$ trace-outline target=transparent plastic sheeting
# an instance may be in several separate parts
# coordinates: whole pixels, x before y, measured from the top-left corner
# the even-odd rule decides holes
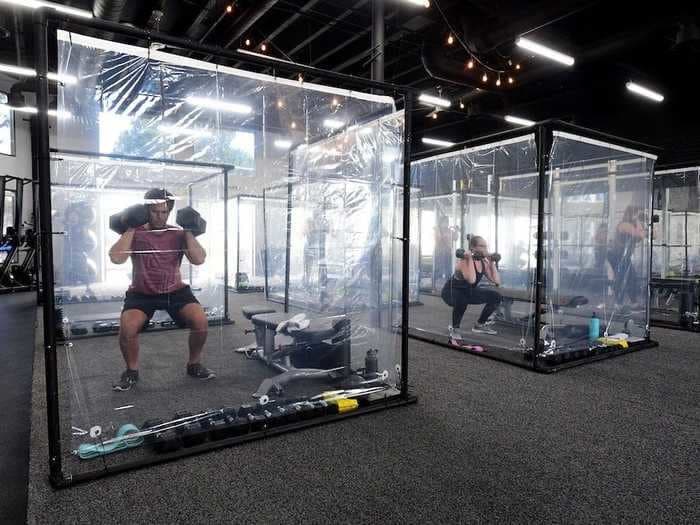
[[[479,319],[486,303],[478,301],[487,297],[492,304],[504,288],[508,288],[520,298],[508,310],[508,317],[528,319],[532,312],[533,280],[536,264],[537,196],[536,149],[534,135],[526,135],[517,139],[462,150],[417,161],[412,164],[412,185],[420,190],[416,197],[417,213],[412,214],[412,240],[418,239],[420,259],[420,285],[419,304],[410,309],[409,324],[418,335],[435,335],[458,344],[470,345],[478,351],[487,345],[494,351],[523,351],[533,343],[533,328],[529,322],[503,324],[494,335],[473,333],[472,329]],[[500,253],[497,278],[502,287],[485,277],[480,280],[476,295],[465,289],[464,282],[454,279],[458,261],[456,251],[460,249],[469,251],[471,238],[481,237],[486,245],[485,253]],[[504,316],[504,311],[498,310],[492,316]],[[480,272],[482,263],[473,262]]]
[[[265,260],[264,199],[263,195],[238,195],[231,201],[232,207],[230,221],[229,242],[231,257],[231,265],[229,269],[229,286],[233,287],[237,292],[243,293],[263,290],[265,285]]]
[[[290,421],[310,405],[288,403],[343,389],[341,396],[391,396],[397,394],[401,362],[400,339],[393,325],[401,302],[401,191],[404,117],[391,98],[247,72],[151,50],[58,31],[59,74],[78,80],[58,86],[58,128],[52,167],[52,206],[56,295],[67,343],[59,347],[59,370],[62,447],[70,472],[90,471],[155,453],[152,444],[168,449]],[[157,310],[149,325],[134,338],[126,337],[122,314],[125,294],[133,284],[132,259],[142,256],[148,276],[173,275],[178,263],[156,264],[147,253],[131,253],[128,262],[114,265],[107,253],[120,236],[110,229],[110,216],[134,204],[144,204],[144,194],[151,188],[165,188],[177,199],[167,222],[175,230],[177,210],[191,205],[207,223],[206,233],[195,238],[207,253],[203,264],[188,264],[186,253],[179,267],[183,285],[188,285],[208,319],[208,328],[189,321],[189,328],[177,329],[166,310]],[[138,382],[128,391],[113,391],[126,367],[122,350],[134,361],[134,341],[138,341]],[[196,361],[201,346],[201,363],[216,374],[216,379],[194,379],[186,374],[187,361]],[[182,300],[167,295],[156,306],[184,313]],[[255,319],[255,325],[243,315],[243,307],[253,305],[269,313]],[[275,399],[289,409],[264,412],[260,404]],[[202,428],[227,422],[221,433],[201,433]],[[297,325],[285,328],[279,325],[298,313]],[[282,311],[285,288],[289,293],[290,312]],[[314,413],[332,413],[337,399]],[[132,424],[140,431],[128,438],[117,435],[133,431]]]
[[[376,122],[324,140],[297,148],[292,154],[291,180],[283,185],[265,189],[268,259],[268,298],[284,303],[286,293],[288,305],[344,313],[371,308],[398,307],[391,303],[397,292],[391,288],[399,282],[386,277],[401,274],[401,250],[397,250],[391,241],[400,238],[403,203],[399,182],[402,178],[402,151],[403,117],[392,115]],[[413,296],[417,291],[417,279],[413,279]],[[289,209],[289,224],[279,218],[287,218],[285,209]],[[289,253],[289,268],[287,273],[287,260],[280,256]],[[280,235],[280,225],[285,226],[284,235]]]
[[[655,158],[642,153],[570,134],[555,132],[548,173],[544,229],[545,234],[546,308],[544,334],[545,352],[574,351],[590,347],[589,323],[594,314],[600,321],[600,335],[621,336],[630,343],[644,340],[647,335],[651,205],[651,182]]]
[[[652,279],[650,315],[652,322],[670,323],[697,330],[700,320],[700,297],[698,293],[700,278],[700,167],[688,167],[684,168],[656,171],[654,179],[654,214],[660,218],[654,227],[652,258]]]
[[[700,167],[689,167],[682,169],[656,171],[654,182],[654,213],[660,218],[654,229],[652,276],[666,278],[700,276]]]
[[[535,138],[531,135],[424,159],[412,164],[412,184],[420,189],[418,218],[411,231],[419,231],[420,259],[420,305],[412,308],[409,323],[414,334],[437,338],[468,349],[523,362],[522,352],[529,356],[537,334],[546,343],[537,353],[547,355],[589,349],[592,343],[589,332],[593,315],[599,318],[601,336],[623,334],[630,343],[646,337],[649,254],[650,184],[654,158],[645,154],[577,136],[555,131],[549,165],[546,169],[544,215],[538,219],[538,174]],[[474,277],[483,272],[477,287],[467,286],[461,275],[472,270],[457,265],[456,249],[486,252],[497,268],[497,275],[473,260]],[[537,264],[538,220],[543,221],[544,247],[541,326],[534,327],[535,275]]]

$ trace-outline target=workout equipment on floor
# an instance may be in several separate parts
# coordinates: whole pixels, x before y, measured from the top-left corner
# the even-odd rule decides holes
[[[364,371],[360,374],[351,370],[351,321],[346,315],[306,319],[304,313],[293,317],[288,314],[271,312],[269,307],[248,306],[243,308],[244,316],[253,323],[256,340],[254,344],[235,350],[251,359],[259,359],[281,373],[273,377],[263,380],[253,396],[261,400],[262,405],[269,399],[269,395],[282,395],[285,384],[302,379],[324,378],[354,386],[376,384],[386,380],[389,376],[386,371],[378,372],[377,349],[368,350]]]
[[[125,424],[119,428],[114,438],[102,442],[81,444],[78,449],[73,453],[85,460],[103,456],[126,449],[140,446],[144,443],[144,439],[139,430],[134,424]]]
[[[700,331],[700,277],[669,277],[665,278],[651,278],[651,294],[650,317],[653,325],[671,328],[680,328],[693,331]]]

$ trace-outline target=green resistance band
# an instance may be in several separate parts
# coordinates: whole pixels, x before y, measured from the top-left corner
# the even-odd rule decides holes
[[[144,440],[142,435],[130,437],[130,434],[139,434],[139,430],[134,424],[125,424],[120,427],[116,434],[115,438],[109,440],[101,443],[89,443],[81,444],[75,453],[82,459],[91,459],[127,449],[137,447],[143,444]]]

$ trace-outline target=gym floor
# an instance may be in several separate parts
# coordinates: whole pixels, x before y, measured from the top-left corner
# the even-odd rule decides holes
[[[662,346],[549,375],[545,375],[421,342],[410,341],[410,384],[420,400],[417,404],[192,457],[55,492],[48,485],[43,359],[40,352],[35,352],[27,516],[28,523],[227,521],[324,522],[581,521],[699,522],[697,496],[700,402],[698,376],[700,364],[697,334],[654,329],[654,336]]]

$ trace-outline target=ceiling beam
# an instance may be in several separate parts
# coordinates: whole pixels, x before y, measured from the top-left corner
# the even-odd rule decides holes
[[[354,13],[358,9],[362,7],[370,1],[368,0],[359,0],[358,2],[329,22],[320,29],[305,39],[288,52],[288,56],[292,56],[334,27],[340,22]]]
[[[286,29],[302,16],[302,14],[306,12],[315,6],[320,0],[310,0],[298,10],[300,11],[286,20],[269,35],[266,40],[272,40],[275,38]]]

